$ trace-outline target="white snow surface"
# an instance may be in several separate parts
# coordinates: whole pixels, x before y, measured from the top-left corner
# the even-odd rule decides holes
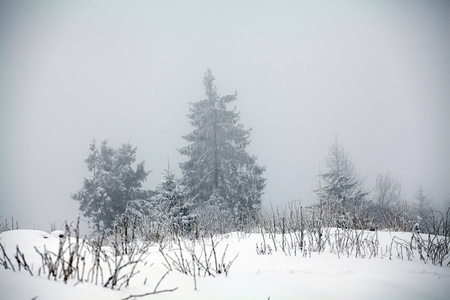
[[[270,255],[257,255],[255,245],[263,242],[261,234],[245,234],[236,232],[217,237],[218,244],[217,253],[221,257],[227,244],[226,261],[230,261],[239,253],[227,276],[221,274],[214,277],[197,277],[197,290],[194,289],[194,277],[172,270],[159,285],[158,290],[178,288],[174,291],[143,297],[135,299],[269,299],[368,299],[450,299],[450,267],[427,264],[415,257],[410,261],[385,255],[369,258],[342,255],[338,256],[328,251],[306,255],[287,256],[280,249]],[[24,254],[28,264],[32,266],[33,276],[23,269],[14,271],[0,267],[0,299],[59,299],[123,299],[131,295],[142,294],[152,292],[159,280],[166,272],[165,261],[159,250],[159,245],[153,244],[148,249],[137,269],[139,273],[132,278],[128,287],[123,286],[120,290],[108,288],[88,282],[78,283],[77,279],[70,279],[66,285],[62,279],[49,280],[46,274],[37,275],[42,262],[34,247],[41,251],[45,248],[57,254],[60,239],[42,231],[30,230],[16,230],[0,233],[0,241],[13,264],[17,245]],[[411,233],[392,232],[379,232],[380,247],[385,248],[395,236],[409,240]],[[270,245],[270,239],[266,236],[266,242]]]

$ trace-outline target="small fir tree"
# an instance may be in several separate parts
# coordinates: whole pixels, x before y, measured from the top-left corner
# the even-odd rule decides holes
[[[422,186],[420,186],[416,193],[414,197],[415,203],[415,214],[420,226],[421,230],[426,231],[431,230],[433,221],[432,206],[432,202],[426,194]]]
[[[362,190],[362,182],[357,175],[353,164],[344,150],[342,146],[338,142],[336,137],[335,142],[330,146],[327,160],[328,172],[319,175],[321,179],[321,188],[315,191],[319,198],[327,205],[331,205],[342,213],[350,210],[354,210],[361,205],[364,199],[369,193]]]
[[[175,230],[189,231],[192,219],[191,212],[191,205],[186,197],[174,172],[167,168],[164,173],[163,181],[157,186],[156,193],[154,200],[154,207],[153,218],[154,220],[168,224],[172,224]]]

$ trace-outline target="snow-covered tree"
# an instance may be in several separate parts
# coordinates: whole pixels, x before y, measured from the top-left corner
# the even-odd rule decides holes
[[[235,224],[229,220],[233,218],[231,210],[228,204],[225,199],[221,196],[217,190],[214,190],[208,201],[201,206],[196,207],[194,211],[195,217],[196,226],[199,231],[205,233],[219,233],[223,234],[230,231],[235,228]]]
[[[90,146],[90,155],[84,160],[87,164],[88,170],[92,172],[92,176],[84,179],[84,183],[81,189],[76,193],[72,195],[72,199],[80,202],[80,209],[83,215],[92,221],[98,231],[112,230],[115,219],[123,214],[127,208],[128,203],[132,202],[142,195],[141,186],[149,173],[144,168],[144,162],[138,163],[134,171],[132,167],[136,159],[136,149],[129,144],[124,144],[117,149],[113,149],[107,145],[107,141],[102,142],[100,149],[97,149],[95,139]]]
[[[415,203],[414,204],[415,215],[420,226],[422,230],[426,230],[431,229],[433,218],[432,209],[433,209],[431,200],[426,194],[421,185],[414,196]]]
[[[360,204],[364,197],[368,195],[368,192],[363,191],[362,182],[358,177],[355,170],[354,165],[348,157],[340,143],[339,145],[336,137],[335,142],[330,146],[327,161],[328,172],[319,175],[321,179],[321,188],[315,191],[316,193],[323,203],[328,204],[338,204],[343,209],[347,210],[355,207]]]
[[[391,207],[397,206],[401,201],[403,196],[401,184],[398,178],[396,178],[392,173],[388,172],[384,174],[379,174],[376,180],[374,191],[374,200],[376,204],[380,207],[386,208]]]
[[[164,173],[163,181],[157,186],[156,193],[152,200],[154,207],[151,218],[156,221],[174,225],[174,230],[181,230],[185,231],[190,229],[190,225],[192,220],[191,212],[192,208],[192,204],[188,200],[184,193],[183,189],[180,185],[179,181],[176,177],[175,173],[168,168]]]
[[[372,209],[372,214],[374,217],[377,225],[384,227],[394,227],[399,224],[402,217],[403,202],[404,198],[400,181],[392,173],[388,172],[384,174],[379,174],[376,179]]]
[[[179,150],[181,154],[187,156],[188,160],[180,164],[183,175],[182,180],[187,190],[187,195],[198,207],[210,202],[210,198],[214,194],[215,199],[222,199],[225,203],[221,206],[233,212],[234,216],[241,219],[247,217],[249,213],[259,209],[265,183],[265,179],[261,176],[266,168],[257,165],[255,156],[249,154],[246,149],[250,142],[250,130],[246,130],[240,122],[240,115],[236,108],[228,109],[228,105],[237,99],[237,94],[222,97],[218,94],[211,71],[208,68],[203,81],[206,91],[207,99],[192,104],[188,115],[191,124],[195,129],[183,138],[191,144]]]

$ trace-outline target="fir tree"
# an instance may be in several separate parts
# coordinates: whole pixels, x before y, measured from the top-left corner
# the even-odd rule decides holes
[[[92,177],[85,178],[83,186],[77,193],[72,195],[72,199],[80,202],[80,209],[83,215],[91,220],[95,224],[97,231],[112,230],[115,219],[126,211],[128,203],[134,200],[143,193],[140,189],[148,174],[144,168],[144,162],[139,163],[134,171],[132,165],[135,161],[136,152],[137,148],[133,148],[130,144],[124,144],[116,150],[107,145],[107,141],[103,141],[100,149],[97,149],[95,139],[90,146],[90,155],[84,160],[87,164],[88,170],[92,172]]]
[[[186,197],[174,172],[167,168],[164,173],[163,181],[157,186],[155,198],[153,198],[154,208],[152,215],[152,219],[160,223],[172,224],[175,230],[190,231],[191,215],[191,204]]]
[[[179,150],[182,155],[188,156],[188,160],[180,165],[183,175],[183,183],[187,190],[187,195],[198,206],[209,204],[212,195],[214,194],[214,200],[223,199],[224,203],[220,207],[228,210],[241,219],[247,217],[249,213],[259,209],[266,180],[262,176],[265,168],[257,165],[255,156],[248,154],[246,148],[250,142],[250,130],[246,130],[240,122],[240,115],[236,108],[228,109],[227,105],[237,100],[237,94],[222,97],[218,94],[211,71],[208,69],[204,77],[204,83],[207,99],[192,104],[188,115],[191,124],[195,129],[183,138],[191,144]]]
[[[327,160],[328,172],[319,175],[323,181],[324,185],[320,189],[315,191],[321,200],[322,198],[325,203],[339,204],[340,208],[346,210],[356,207],[369,192],[362,191],[362,183],[357,177],[353,163],[349,159],[342,146],[338,144],[337,137],[334,143],[330,146]]]
[[[432,206],[432,202],[426,194],[421,185],[420,184],[419,188],[414,196],[415,204],[415,212],[417,220],[420,224],[421,230],[426,231],[431,229],[433,221]]]

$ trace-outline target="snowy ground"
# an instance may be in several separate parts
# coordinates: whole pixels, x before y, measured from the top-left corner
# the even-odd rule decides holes
[[[388,253],[379,253],[378,257],[355,258],[354,254],[350,256],[333,254],[329,250],[304,256],[298,252],[296,256],[287,256],[280,249],[270,255],[257,255],[255,246],[263,242],[261,234],[251,234],[233,233],[215,238],[219,244],[216,250],[221,259],[227,245],[225,261],[229,262],[238,254],[227,276],[220,274],[213,277],[196,277],[197,290],[194,289],[194,277],[172,270],[159,285],[158,290],[178,288],[174,291],[153,295],[135,299],[269,299],[347,299],[450,299],[450,268],[432,265],[429,261],[426,265],[416,256],[410,261],[393,257],[389,259]],[[41,231],[27,230],[17,230],[0,233],[0,241],[12,262],[15,264],[16,244],[24,254],[28,264],[32,266],[33,276],[23,269],[19,272],[0,268],[0,287],[2,299],[123,299],[131,295],[142,294],[153,291],[160,278],[168,271],[158,245],[150,245],[137,268],[140,273],[131,278],[129,287],[123,286],[120,290],[108,288],[88,282],[78,283],[77,279],[70,279],[66,285],[62,279],[48,280],[46,274],[38,275],[41,259],[34,247],[41,251],[45,248],[57,253],[60,242],[58,238]],[[378,232],[381,250],[391,243],[393,236],[410,239],[410,233]],[[167,246],[166,255],[176,258],[176,245]],[[267,235],[266,239],[267,245],[271,241]],[[197,255],[202,255],[199,249]]]

